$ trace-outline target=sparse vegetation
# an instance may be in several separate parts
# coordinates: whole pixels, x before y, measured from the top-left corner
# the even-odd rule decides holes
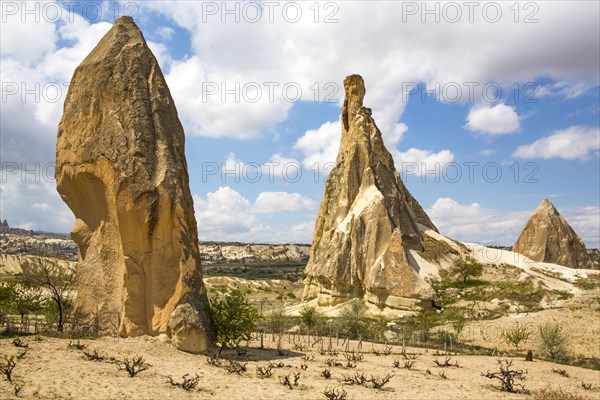
[[[172,377],[167,377],[167,382],[173,386],[178,387],[187,391],[191,391],[196,388],[201,378],[196,374],[193,378],[188,374],[182,375],[182,381],[178,382],[174,381]]]
[[[457,259],[453,264],[450,270],[452,274],[462,277],[463,284],[467,282],[468,278],[473,277],[481,276],[483,271],[483,265],[473,258],[474,257],[469,257],[461,258]]]
[[[497,361],[499,365],[499,371],[495,372],[490,372],[489,370],[485,373],[481,372],[481,376],[491,379],[499,380],[501,384],[500,389],[511,393],[526,392],[524,385],[517,382],[522,382],[526,379],[527,371],[512,368],[513,362],[512,360],[504,360],[498,359]]]
[[[273,367],[270,365],[266,365],[268,366],[257,366],[256,368],[256,372],[259,377],[263,378],[267,378],[272,376],[273,372]]]
[[[565,377],[569,377],[569,376],[568,372],[564,369],[556,368],[552,368],[552,372],[553,372],[561,376]]]
[[[347,392],[342,388],[338,387],[330,388],[329,387],[324,390],[323,394],[327,400],[346,400],[347,398]]]
[[[15,355],[11,355],[13,356],[4,355],[3,357],[3,361],[0,362],[0,372],[2,372],[6,378],[8,382],[12,382],[12,375],[13,371],[16,367]]]
[[[279,376],[280,383],[285,386],[287,386],[291,391],[294,387],[298,386],[298,382],[301,376],[300,372],[296,373]]]
[[[330,369],[326,368],[327,369],[322,370],[320,374],[321,374],[322,377],[326,379],[330,379],[332,375]]]
[[[420,252],[419,251],[419,255],[425,259],[431,262],[439,262],[443,258],[451,254],[460,254],[454,248],[444,241],[439,241],[424,233],[421,234],[424,247],[424,251]]]
[[[242,363],[238,361],[234,360],[228,360],[229,363],[225,368],[229,373],[241,375],[248,370],[246,367],[247,363]]]
[[[151,366],[146,363],[142,356],[134,356],[132,359],[126,358],[121,362],[116,365],[119,370],[123,370],[127,372],[131,378],[134,378],[137,374],[146,370]]]
[[[531,335],[531,331],[528,327],[517,322],[512,326],[502,331],[501,335],[503,340],[507,343],[515,347],[516,350],[519,351],[519,347],[521,343],[528,340]]]
[[[563,358],[566,354],[566,346],[568,342],[568,338],[563,331],[562,327],[558,324],[548,323],[539,327],[540,348],[544,354],[553,360]]]
[[[533,397],[533,400],[586,400],[585,397],[570,393],[565,391],[561,388],[555,389],[549,388],[551,387],[547,387],[537,392],[536,391]]]
[[[448,356],[447,355],[443,361],[438,360],[437,358],[433,360],[433,363],[437,366],[442,368],[451,367],[459,367],[458,361],[454,361],[454,364],[452,361],[451,357]]]

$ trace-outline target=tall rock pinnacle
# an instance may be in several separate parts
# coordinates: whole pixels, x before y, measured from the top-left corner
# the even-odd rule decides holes
[[[535,261],[552,263],[574,268],[597,268],[596,264],[590,256],[583,242],[550,201],[544,198],[529,219],[512,249]]]
[[[345,96],[341,117],[342,133],[340,147],[335,166],[327,178],[324,195],[316,222],[309,263],[306,268],[307,279],[304,294],[305,299],[318,297],[320,305],[332,305],[354,298],[363,298],[374,304],[399,308],[410,308],[432,295],[431,288],[419,277],[418,273],[410,264],[407,249],[423,250],[420,232],[423,228],[437,230],[422,208],[407,190],[394,166],[393,158],[384,145],[381,134],[372,117],[370,109],[363,107],[363,99],[366,92],[363,80],[359,75],[351,75],[344,80]]]
[[[184,150],[184,133],[172,98],[158,63],[145,41],[141,32],[130,17],[121,17],[75,71],[64,106],[64,112],[58,130],[56,171],[58,192],[76,216],[76,221],[71,234],[79,248],[77,309],[85,314],[98,313],[105,327],[115,325],[122,336],[168,333],[177,347],[188,352],[204,352],[211,345],[213,334],[206,310],[207,302],[198,248],[197,230]]]

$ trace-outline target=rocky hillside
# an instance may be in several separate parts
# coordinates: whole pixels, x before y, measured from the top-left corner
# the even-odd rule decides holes
[[[310,245],[304,244],[253,244],[234,242],[200,242],[199,248],[202,261],[207,264],[270,262],[286,262],[303,263],[307,262],[310,249]],[[0,228],[0,254],[25,255],[46,255],[70,261],[77,261],[77,245],[66,235],[11,228],[7,226]]]

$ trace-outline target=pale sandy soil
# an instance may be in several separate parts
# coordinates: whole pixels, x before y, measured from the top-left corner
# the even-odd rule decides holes
[[[333,378],[326,380],[320,376],[328,356],[319,354],[320,344],[306,351],[292,351],[286,356],[278,356],[273,342],[264,343],[271,349],[259,350],[257,341],[250,344],[252,348],[245,356],[248,371],[241,376],[229,374],[226,370],[208,365],[205,357],[179,352],[169,344],[150,337],[131,339],[104,338],[93,340],[83,340],[90,348],[119,359],[137,354],[141,355],[151,364],[151,368],[133,379],[110,363],[85,361],[79,351],[66,349],[68,340],[44,337],[38,342],[31,337],[26,339],[30,344],[30,350],[14,371],[14,379],[27,383],[20,396],[30,399],[225,399],[229,400],[262,399],[325,399],[322,393],[326,386],[343,386],[336,381],[343,373],[350,374],[357,372],[378,376],[390,373],[395,375],[383,390],[354,386],[344,386],[349,399],[408,399],[412,400],[457,399],[529,399],[532,395],[504,393],[493,388],[490,381],[480,376],[480,372],[496,368],[496,358],[481,356],[453,356],[461,368],[438,368],[433,365],[433,350],[409,349],[420,353],[413,370],[391,368],[400,349],[395,347],[391,356],[374,356],[371,344],[364,344],[365,359],[354,369],[332,367]],[[529,370],[525,387],[533,392],[549,385],[591,399],[600,399],[600,371],[557,365],[543,361],[526,362],[519,358],[513,360],[516,367]],[[200,391],[188,392],[171,386],[165,381],[168,375],[178,378],[187,373],[200,375]],[[288,367],[277,369],[271,378],[259,379],[254,370],[257,365],[265,365],[270,361],[283,361]],[[291,391],[279,383],[278,376],[300,371],[301,375],[298,387]],[[0,399],[13,399],[12,390],[3,377],[0,381]],[[6,339],[0,342],[0,353],[5,354],[16,354],[19,350]],[[312,354],[316,359],[306,362],[308,370],[299,369],[304,362],[301,357],[305,354]],[[570,374],[568,379],[552,372],[553,367],[564,368]],[[589,391],[577,387],[581,381],[592,383],[593,389]],[[283,347],[290,350],[293,345],[285,336]],[[445,380],[438,375],[443,369],[449,379]],[[341,352],[335,359],[345,363]],[[358,343],[351,343],[353,349]],[[383,345],[375,345],[379,350]]]
[[[520,348],[531,349],[536,352],[539,346],[537,338],[538,326],[548,323],[555,323],[561,326],[569,339],[568,350],[571,355],[577,357],[593,357],[600,358],[600,299],[600,290],[585,291],[568,300],[556,302],[556,308],[530,313],[514,313],[497,319],[485,321],[474,321],[467,324],[464,329],[464,337],[469,344],[504,350],[515,349],[501,340],[501,332],[517,323],[528,326],[533,333],[531,337]]]

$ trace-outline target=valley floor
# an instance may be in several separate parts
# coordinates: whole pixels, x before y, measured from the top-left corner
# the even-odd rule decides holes
[[[265,338],[265,349],[260,350],[258,341],[251,342],[248,354],[239,357],[233,352],[226,352],[225,357],[247,362],[247,371],[240,375],[228,373],[225,369],[209,365],[205,356],[183,353],[156,337],[145,337],[124,339],[111,337],[80,341],[90,349],[118,360],[140,354],[152,366],[132,379],[112,363],[89,361],[84,358],[81,351],[67,348],[70,340],[46,337],[37,340],[31,336],[24,339],[31,346],[23,359],[17,361],[13,380],[26,383],[20,394],[21,398],[38,399],[223,399],[231,400],[259,399],[326,399],[322,392],[328,387],[342,387],[352,400],[375,399],[445,400],[456,399],[530,399],[538,391],[548,387],[562,390],[590,399],[600,399],[600,371],[560,365],[542,361],[525,362],[523,358],[514,358],[514,367],[528,371],[524,385],[532,394],[512,394],[494,389],[491,381],[481,376],[481,372],[497,370],[496,358],[487,356],[452,355],[452,362],[457,361],[459,367],[439,368],[432,361],[437,358],[443,360],[445,356],[434,356],[434,350],[418,349],[406,349],[417,354],[415,365],[411,370],[392,368],[394,359],[402,360],[399,347],[394,347],[390,356],[377,356],[372,353],[373,348],[381,350],[384,345],[366,343],[358,350],[358,342],[351,342],[349,348],[364,352],[364,360],[357,362],[357,368],[331,367],[332,377],[326,380],[321,375],[327,359],[334,359],[345,365],[342,343],[333,342],[340,352],[337,356],[320,353],[320,343],[299,352],[286,334],[282,344],[288,355],[280,356],[276,349],[276,344],[270,335]],[[346,387],[337,381],[343,374],[352,375],[358,372],[368,377],[394,374],[389,383],[381,390],[354,385]],[[169,375],[179,382],[184,374],[199,375],[200,381],[195,391],[189,392],[172,386],[166,381]],[[259,378],[256,373],[256,366],[266,366],[269,362],[285,364],[284,368],[275,368],[271,378]],[[291,390],[279,383],[279,376],[300,372],[301,376],[296,387]],[[18,354],[21,349],[14,346],[8,338],[0,341],[0,355]],[[15,398],[11,387],[3,376],[0,380],[0,399]],[[552,372],[553,368],[565,369],[570,377],[564,377]],[[590,383],[593,389],[587,391],[580,387],[581,382]],[[306,361],[302,358],[306,354],[314,356],[314,360]],[[301,368],[302,364],[308,365],[306,371]],[[448,379],[440,376],[443,371]]]

